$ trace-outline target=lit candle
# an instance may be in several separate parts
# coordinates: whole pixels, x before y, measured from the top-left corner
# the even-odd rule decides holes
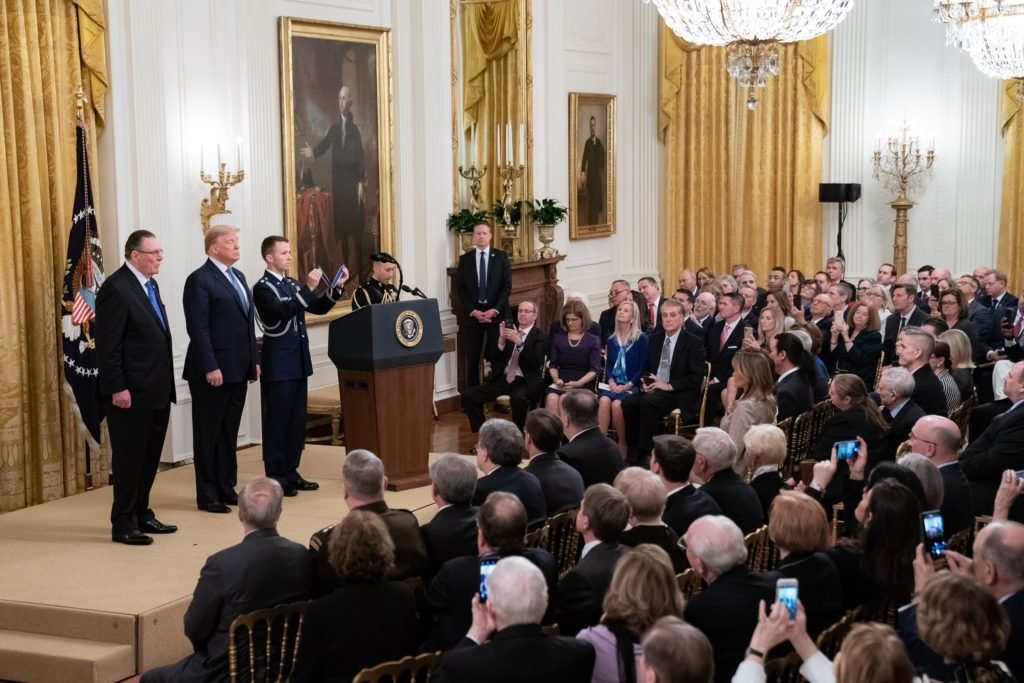
[[[522,123],[520,123],[519,128],[519,164],[524,166],[525,156],[525,125]]]
[[[496,127],[496,136],[495,140],[496,158],[497,164],[500,166],[502,162],[501,138],[500,129],[500,123]]]
[[[469,161],[471,166],[475,165],[475,149],[476,127],[476,123],[474,122],[471,127],[471,131],[469,143],[468,147],[469,147],[468,151]]]
[[[515,165],[514,153],[513,155],[512,129],[511,122],[507,122],[506,127],[506,149],[507,163],[511,165]]]
[[[218,142],[217,149],[217,158],[218,170],[220,169],[221,165],[221,147],[219,143]]]

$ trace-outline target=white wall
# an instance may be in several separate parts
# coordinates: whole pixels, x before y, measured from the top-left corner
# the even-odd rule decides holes
[[[864,193],[860,201],[851,205],[842,236],[850,275],[873,274],[878,264],[892,259],[894,210],[887,204],[894,198],[872,175],[871,155],[877,137],[891,135],[904,117],[924,141],[936,138],[936,158],[933,175],[909,195],[918,204],[909,212],[908,267],[914,270],[924,263],[951,268],[955,276],[983,264],[994,265],[997,246],[1002,177],[1003,145],[998,126],[998,82],[981,74],[967,56],[946,45],[944,26],[931,21],[931,3],[887,0],[859,0],[831,37],[832,110],[830,135],[826,138],[824,182],[860,182]],[[824,255],[835,254],[836,208],[825,210]]]
[[[180,302],[185,277],[205,260],[197,209],[208,188],[199,181],[200,143],[207,143],[206,167],[212,167],[211,144],[221,142],[234,166],[234,139],[241,136],[246,180],[230,191],[230,216],[220,217],[240,227],[243,253],[238,265],[252,283],[263,271],[257,248],[264,235],[283,232],[283,208],[278,17],[288,16],[391,28],[397,253],[407,280],[439,298],[445,332],[454,331],[445,272],[454,250],[443,224],[451,205],[449,0],[176,0],[172,2],[107,1],[111,87],[106,134],[101,139],[103,235],[108,271],[118,267],[120,246],[131,231],[144,226],[158,234],[166,253],[159,278],[174,339],[175,374],[180,377],[188,341]],[[565,289],[580,289],[590,294],[595,312],[601,309],[608,282],[620,273],[633,278],[655,271],[660,182],[660,149],[656,140],[656,11],[645,3],[622,0],[534,2],[535,195],[568,199],[567,109],[568,91],[604,92],[618,95],[618,234],[611,238],[570,243],[563,227],[554,246],[569,255],[560,272]],[[191,456],[191,407],[187,384],[180,381],[164,459],[181,460]],[[319,325],[310,334],[315,371],[312,387],[336,383],[336,372],[326,356],[327,328]],[[239,435],[239,444],[260,440],[258,387],[253,385]],[[455,394],[455,365],[447,356],[438,363],[436,388],[439,399]]]

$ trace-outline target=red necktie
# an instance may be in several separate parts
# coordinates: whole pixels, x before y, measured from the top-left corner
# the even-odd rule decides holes
[[[1022,322],[1024,322],[1024,317],[1019,316],[1017,320],[1013,329],[1013,336],[1015,340],[1019,338],[1021,333],[1022,327]]]
[[[652,330],[656,326],[655,313],[655,306],[652,302],[648,304],[649,312],[649,323]]]

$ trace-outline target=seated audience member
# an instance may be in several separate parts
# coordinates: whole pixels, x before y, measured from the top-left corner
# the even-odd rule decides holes
[[[899,457],[897,465],[910,471],[917,477],[922,487],[924,498],[923,508],[929,510],[938,510],[942,507],[944,493],[942,476],[935,465],[926,457],[918,453],[907,453]]]
[[[800,310],[794,306],[792,298],[789,293],[782,290],[769,291],[766,298],[766,307],[777,310],[782,313],[784,330],[789,330],[795,323],[798,318],[802,315]]]
[[[935,339],[941,334],[949,330],[949,327],[943,319],[937,316],[928,317],[921,325],[919,329]]]
[[[823,271],[818,271],[814,273],[813,278],[817,285],[824,291],[825,291],[830,283],[830,279],[828,274]]]
[[[867,442],[869,452],[874,452],[880,447],[888,426],[878,406],[869,398],[863,381],[855,374],[841,374],[834,377],[829,389],[830,400],[837,411],[824,425],[818,438],[812,448],[810,457],[816,460],[824,460],[829,458],[833,447],[836,442],[851,440],[861,437]]]
[[[624,466],[617,444],[600,431],[598,423],[598,400],[596,394],[583,390],[572,390],[562,397],[560,413],[564,435],[569,441],[558,449],[558,456],[581,474],[585,486],[601,483],[611,484],[615,476]]]
[[[836,373],[853,373],[862,379],[869,391],[873,389],[876,371],[881,353],[882,340],[878,315],[874,308],[864,303],[852,304],[846,317],[833,321],[830,358],[832,362],[832,367]]]
[[[798,338],[791,333],[782,333],[771,340],[769,358],[772,362],[776,373],[779,377],[775,384],[774,392],[777,404],[777,415],[776,420],[780,422],[790,417],[795,418],[813,407],[814,399],[812,388],[815,381],[815,374],[813,361]]]
[[[698,269],[695,277],[699,288],[702,288],[716,278],[716,274],[708,267],[705,266]]]
[[[966,334],[959,330],[953,329],[939,335],[938,340],[944,342],[949,346],[951,365],[950,372],[959,390],[961,401],[965,400],[975,392],[974,375],[975,364],[971,358],[970,342]]]
[[[494,492],[480,506],[478,518],[477,553],[473,556],[457,557],[445,563],[434,578],[422,588],[419,595],[420,615],[428,634],[424,646],[426,650],[449,649],[457,644],[471,622],[471,599],[480,586],[480,560],[516,556],[525,558],[540,569],[547,582],[549,594],[553,591],[557,580],[557,567],[552,555],[542,548],[525,548],[525,537],[527,528],[525,510],[517,496],[506,492]]]
[[[831,284],[840,283],[850,286],[845,280],[845,261],[839,257],[831,257],[826,260],[825,271]]]
[[[639,668],[636,664],[642,653],[640,639],[660,617],[667,616],[681,617],[684,604],[671,563],[662,549],[651,545],[644,545],[624,555],[615,567],[609,587],[603,601],[603,614],[600,624],[583,629],[576,637],[593,645],[596,655],[591,683],[618,683],[622,681],[636,681]]]
[[[638,279],[638,289],[643,299],[642,306],[642,330],[649,335],[661,329],[661,307],[666,300],[662,295],[660,285],[656,279],[649,276],[645,276]]]
[[[620,472],[616,478],[614,485],[626,498],[630,506],[629,528],[621,535],[620,542],[623,546],[636,547],[642,544],[651,544],[659,547],[667,553],[675,573],[680,573],[688,567],[684,553],[678,545],[678,535],[661,520],[665,507],[666,493],[660,478],[655,474],[641,467],[629,467]]]
[[[744,439],[746,433],[752,426],[774,422],[777,410],[774,392],[774,381],[771,362],[765,354],[758,352],[740,351],[731,359],[734,369],[730,384],[734,391],[727,390],[723,395],[726,413],[720,425],[732,438],[737,449],[736,470],[743,475],[747,470],[744,455],[745,444]]]
[[[706,361],[711,364],[711,378],[708,390],[708,405],[712,410],[721,405],[721,394],[733,372],[732,358],[744,343],[744,331],[748,326],[741,318],[743,299],[739,293],[724,295],[719,304],[719,320],[713,324],[704,340],[704,353]]]
[[[389,579],[398,580],[422,576],[427,566],[427,552],[419,524],[415,516],[408,510],[389,508],[383,498],[387,480],[382,462],[376,455],[364,449],[355,449],[346,456],[342,470],[344,498],[348,510],[364,510],[378,514],[387,528],[395,547],[395,567]],[[334,525],[330,525],[313,534],[309,542],[309,549],[314,555],[314,595],[322,595],[331,592],[338,584],[338,577],[329,563],[330,549],[330,534]]]
[[[786,273],[784,289],[794,295],[799,294],[801,287],[806,280],[806,279],[802,271],[798,269],[791,269]],[[770,290],[774,288],[769,287]]]
[[[718,303],[714,294],[703,290],[694,300],[693,309],[688,315],[684,311],[685,320],[684,329],[702,340],[706,337],[708,331],[715,321],[715,315]]]
[[[755,333],[757,338],[744,339],[742,349],[749,351],[759,351],[767,353],[772,338],[786,330],[783,313],[778,308],[767,307],[760,312]]]
[[[386,580],[394,565],[394,545],[380,517],[370,511],[352,511],[332,529],[330,562],[341,582],[332,594],[311,601],[304,618],[302,636],[293,681],[348,683],[363,668],[415,654],[418,643],[416,624],[416,602],[412,590],[402,582]]]
[[[887,318],[883,336],[883,346],[884,364],[897,364],[896,344],[900,332],[906,328],[919,326],[927,319],[927,315],[917,307],[916,298],[916,288],[912,285],[896,285],[892,291],[892,298],[894,313]]]
[[[960,431],[956,424],[947,418],[939,416],[922,416],[914,425],[909,434],[909,439],[913,453],[921,454],[936,466],[941,477],[943,495],[940,509],[944,522],[944,526],[947,537],[972,526],[974,522],[973,499],[970,484],[963,473],[958,458],[960,445],[962,441]]]
[[[535,476],[539,482],[544,495],[547,513],[549,517],[571,508],[578,508],[585,486],[580,472],[560,459],[556,451],[560,447],[562,432],[562,421],[555,415],[545,409],[537,409],[527,414],[524,436],[525,447],[529,462],[524,471]]]
[[[864,299],[865,303],[872,305],[878,312],[880,320],[880,332],[884,331],[887,320],[894,310],[889,287],[879,284],[871,285]]]
[[[438,510],[432,519],[420,528],[427,551],[428,564],[425,579],[433,578],[443,563],[452,558],[476,554],[477,522],[478,508],[471,504],[477,483],[477,475],[475,467],[457,454],[448,453],[440,456],[429,468],[432,485],[432,497]]]
[[[585,293],[577,291],[572,291],[565,294],[565,305],[574,302],[580,304],[589,312],[589,298]],[[598,321],[594,321],[591,316],[584,329],[591,334],[601,339],[601,327]],[[552,322],[548,334],[549,340],[553,339],[556,335],[563,331],[562,322],[559,318]],[[627,298],[633,298],[632,296]]]
[[[549,603],[545,577],[532,563],[519,557],[509,557],[499,561],[485,581],[488,599],[481,603],[477,594],[471,598],[472,622],[470,628],[458,646],[444,654],[436,680],[440,683],[475,683],[482,680],[491,683],[519,683],[524,680],[536,683],[588,683],[591,679],[595,658],[594,648],[588,643],[574,638],[546,635],[540,625]],[[474,584],[479,587],[479,570]]]
[[[654,438],[654,444],[649,462],[649,469],[660,478],[666,491],[666,504],[662,519],[680,538],[695,520],[705,515],[721,515],[721,509],[712,497],[689,482],[691,471],[696,458],[696,452],[690,440],[674,435],[661,435]]]
[[[990,514],[993,508],[994,498],[1003,472],[1008,469],[1016,470],[1023,469],[1021,455],[1024,451],[1024,410],[1020,407],[1024,399],[1024,362],[1017,362],[1005,377],[1003,386],[1005,394],[1011,405],[1007,411],[994,419],[987,429],[978,436],[972,436],[970,443],[960,456],[960,463],[964,474],[971,483],[974,498],[975,514]]]
[[[745,649],[757,624],[757,608],[760,601],[771,602],[779,573],[771,573],[757,575],[749,573],[746,566],[747,551],[742,531],[732,520],[722,516],[705,516],[692,524],[683,538],[688,560],[696,573],[708,584],[708,588],[689,599],[684,610],[684,619],[702,631],[713,644],[715,682],[729,681],[744,655]]]
[[[714,662],[712,646],[709,640],[700,630],[677,617],[667,616],[658,620],[641,641],[643,657],[639,664],[640,675],[637,680],[643,683],[712,683]]]
[[[556,599],[556,620],[563,634],[575,634],[584,628],[595,625],[600,621],[604,596],[607,591],[616,562],[627,549],[618,542],[630,517],[629,505],[624,495],[608,484],[596,484],[587,488],[576,518],[576,527],[582,536],[584,543],[580,560],[559,582]]]
[[[826,400],[828,395],[828,388],[831,378],[827,368],[819,353],[821,348],[820,339],[820,333],[815,326],[807,324],[795,325],[790,332],[799,339],[807,353],[811,355],[813,361],[815,381],[812,385],[813,402],[817,403]]]
[[[976,364],[983,364],[990,347],[982,339],[982,333],[972,321],[971,323],[968,304],[962,292],[957,289],[952,289],[941,292],[939,299],[940,315],[946,324],[949,330],[955,329],[964,332],[968,337],[972,351],[972,358]]]
[[[641,378],[646,365],[648,338],[639,328],[639,310],[634,301],[626,301],[619,305],[613,333],[605,340],[607,356],[605,377],[607,388],[598,387],[599,403],[599,422],[601,434],[607,433],[610,425],[614,425],[621,454],[626,455],[625,426],[621,403],[626,397],[639,393],[641,389]]]
[[[678,289],[673,293],[672,298],[683,304],[684,308],[684,316],[689,316],[692,312],[693,305],[697,295],[696,293],[683,289]]]
[[[176,663],[148,671],[141,678],[148,683],[185,680],[227,680],[229,672],[229,627],[239,615],[308,597],[311,585],[311,567],[309,555],[302,546],[280,536],[276,529],[282,510],[283,490],[278,481],[258,476],[246,484],[239,494],[239,519],[246,535],[241,542],[211,555],[203,567],[190,604],[184,616],[184,630],[193,647],[193,653]]]
[[[831,530],[823,508],[815,501],[802,493],[788,491],[781,493],[774,501],[769,515],[768,534],[779,549],[780,560],[775,569],[784,577],[798,579],[800,599],[806,609],[807,629],[810,636],[816,639],[819,634],[843,616],[842,584],[837,568],[825,553],[831,543]]]
[[[944,342],[936,340],[934,345],[932,354],[929,360],[929,364],[940,383],[944,396],[947,414],[955,409],[961,403],[960,389],[950,372],[952,364],[949,346]]]
[[[914,377],[915,387],[912,399],[928,414],[945,416],[947,412],[942,386],[929,365],[934,345],[934,338],[919,328],[905,328],[895,346],[900,366],[906,368]]]
[[[758,294],[756,289],[751,287],[740,287],[739,292],[743,300],[743,307],[740,313],[740,320],[746,325],[752,326],[756,324],[761,309],[757,305]]]
[[[694,272],[687,267],[680,272],[677,282],[678,288],[688,292],[695,297],[699,292],[699,288],[696,277]]]
[[[745,436],[746,450],[746,465],[750,475],[750,485],[760,500],[765,519],[769,519],[769,510],[772,502],[779,493],[787,488],[780,470],[787,454],[787,445],[785,433],[775,425],[769,424],[752,426]]]
[[[483,424],[479,433],[479,441],[476,447],[476,463],[483,476],[478,480],[473,498],[473,504],[480,505],[494,491],[504,491],[516,495],[525,507],[530,525],[540,523],[548,518],[544,494],[537,477],[519,468],[524,452],[523,436],[514,424],[506,420],[491,418]]]
[[[745,534],[750,533],[764,524],[764,516],[758,495],[736,472],[733,467],[735,460],[735,446],[728,434],[720,429],[712,426],[698,429],[693,442],[696,455],[691,476],[695,476],[705,483],[701,490],[713,498],[721,509],[723,515],[734,521]]]
[[[991,361],[1002,359],[1007,359],[1014,363],[1024,360],[1024,290],[1021,299],[1014,307],[992,310],[993,314],[1000,314],[989,322],[989,337],[991,349],[986,355],[986,360]]]
[[[675,409],[679,408],[683,421],[689,423],[695,418],[699,409],[701,385],[705,375],[705,353],[702,340],[682,329],[682,306],[677,302],[668,299],[662,306],[662,329],[651,335],[645,372],[646,376],[641,393],[627,397],[622,403],[628,448],[636,448],[642,456],[650,451],[653,436],[660,432],[662,418]]]
[[[570,301],[563,307],[560,319],[562,330],[551,338],[550,343],[548,368],[551,381],[545,400],[545,408],[558,415],[560,398],[563,393],[575,388],[593,390],[596,379],[601,371],[601,341],[587,330],[590,324],[590,315],[588,310],[580,301]]]
[[[632,292],[630,283],[626,280],[618,279],[611,283],[608,294],[608,308],[601,312],[599,317],[600,339],[602,344],[606,344],[609,337],[614,333],[618,307],[621,303],[632,300]]]
[[[801,284],[799,290],[800,309],[803,314],[803,318],[808,321],[812,319],[812,314],[811,305],[814,298],[822,293],[821,288],[815,280],[811,279],[805,279]],[[793,301],[796,302],[796,296]]]
[[[888,428],[880,446],[877,451],[871,451],[872,461],[868,462],[869,471],[879,462],[895,460],[895,455],[900,445],[909,438],[912,427],[920,418],[925,416],[925,411],[911,399],[915,384],[913,376],[903,367],[888,367],[883,370],[877,389],[880,402],[882,415],[888,424]]]
[[[807,322],[816,326],[821,332],[824,340],[828,341],[830,337],[831,326],[834,318],[831,299],[828,293],[824,289],[822,292],[814,296],[810,301],[809,315],[807,317]]]
[[[461,403],[474,433],[478,432],[485,419],[483,404],[508,394],[514,423],[522,430],[527,411],[543,396],[545,383],[544,364],[548,346],[548,337],[536,322],[537,318],[536,303],[528,300],[520,303],[517,308],[518,328],[505,326],[504,322],[499,323],[497,346],[488,350],[487,357],[493,368],[492,377],[488,382],[466,389],[461,397]]]
[[[722,294],[727,294],[736,293],[739,287],[738,281],[737,281],[735,276],[731,275],[720,275],[714,280],[721,290]]]

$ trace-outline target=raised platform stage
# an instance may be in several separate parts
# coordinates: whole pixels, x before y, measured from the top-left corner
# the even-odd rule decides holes
[[[123,680],[153,667],[175,661],[192,650],[183,632],[183,618],[204,561],[213,552],[240,541],[243,531],[236,514],[212,514],[196,510],[193,467],[187,465],[158,474],[151,503],[161,521],[178,525],[178,533],[156,537],[151,547],[132,547],[111,543],[109,522],[112,488],[106,487],[0,516],[0,681],[109,682]],[[342,447],[307,446],[303,459],[302,475],[320,483],[320,490],[285,499],[279,532],[304,546],[314,531],[343,517],[346,511],[342,495],[341,469],[345,451]],[[413,510],[422,523],[431,519],[435,510],[428,486],[385,494],[389,506]],[[264,473],[259,447],[238,452],[239,484]]]

